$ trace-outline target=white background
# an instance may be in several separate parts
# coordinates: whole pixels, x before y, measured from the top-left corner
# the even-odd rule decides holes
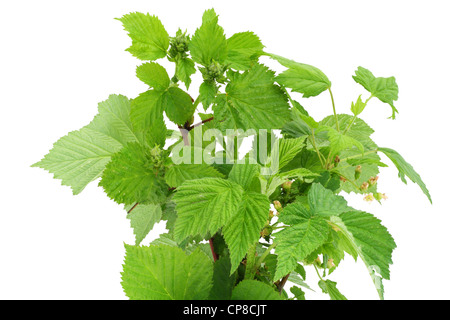
[[[449,230],[450,226],[448,162],[450,48],[448,40],[450,25],[448,1],[219,1],[23,1],[1,1],[0,8],[0,81],[1,105],[0,128],[1,149],[0,166],[0,299],[125,299],[120,282],[125,243],[133,243],[134,238],[122,207],[109,200],[95,181],[77,196],[46,172],[29,166],[48,152],[58,138],[87,124],[96,113],[97,103],[112,93],[123,94],[132,98],[147,89],[135,76],[135,68],[140,62],[124,51],[131,43],[120,22],[113,19],[132,11],[151,12],[159,17],[172,36],[180,26],[192,34],[201,23],[201,15],[206,8],[214,7],[228,36],[236,32],[251,30],[260,36],[268,51],[320,68],[331,80],[338,111],[349,113],[350,102],[365,90],[350,78],[358,66],[368,68],[377,76],[395,76],[400,89],[397,107],[400,112],[396,121],[386,119],[391,113],[389,106],[373,99],[362,116],[377,132],[372,136],[379,145],[396,149],[412,164],[426,183],[435,202],[431,206],[416,184],[404,185],[397,177],[396,168],[382,168],[378,187],[390,197],[381,207],[378,203],[367,204],[359,197],[346,197],[353,207],[375,213],[395,237],[398,248],[394,251],[391,281],[385,281],[386,299],[449,299]],[[377,293],[363,264],[347,257],[330,279],[338,282],[338,288],[350,299],[377,299]],[[300,100],[317,120],[331,112],[330,97],[325,93],[318,97]],[[309,268],[307,281],[317,292],[307,292],[308,299],[326,299],[317,286],[317,277]],[[197,81],[190,91],[196,96]],[[157,235],[153,232],[144,245]],[[164,224],[155,229],[163,230]]]

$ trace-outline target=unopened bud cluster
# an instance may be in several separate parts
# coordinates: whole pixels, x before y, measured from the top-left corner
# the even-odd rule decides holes
[[[213,82],[215,81],[219,83],[224,83],[226,80],[226,76],[225,78],[224,74],[228,67],[227,65],[221,65],[219,62],[213,61],[209,65],[204,68],[199,68],[203,76],[204,81],[209,82]]]
[[[180,29],[177,33],[176,37],[170,39],[170,43],[169,56],[170,58],[175,59],[180,55],[182,57],[186,57],[187,53],[185,53],[189,50],[188,46],[189,47],[190,38],[186,33],[181,33]]]

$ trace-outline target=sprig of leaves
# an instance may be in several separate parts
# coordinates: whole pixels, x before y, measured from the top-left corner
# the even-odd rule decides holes
[[[319,288],[333,300],[347,299],[329,277],[346,255],[363,260],[381,298],[385,297],[382,280],[389,280],[395,241],[380,220],[371,214],[350,207],[341,193],[361,193],[365,200],[381,201],[386,196],[377,189],[379,168],[388,166],[381,161],[380,152],[390,159],[398,170],[400,179],[406,183],[406,177],[418,184],[431,203],[431,196],[421,177],[405,159],[393,149],[378,147],[371,137],[374,131],[360,116],[374,97],[391,106],[393,120],[398,112],[393,102],[398,100],[398,87],[394,77],[376,77],[367,69],[359,66],[352,78],[371,94],[364,100],[360,94],[350,105],[350,114],[337,113],[329,79],[319,68],[266,52],[260,38],[249,30],[228,36],[220,25],[217,13],[212,9],[205,11],[200,25],[192,35],[179,29],[172,38],[156,16],[135,12],[119,18],[131,39],[130,54],[144,61],[136,70],[136,77],[147,85],[148,89],[132,99],[114,94],[98,105],[98,113],[89,124],[59,139],[47,155],[33,166],[47,170],[78,194],[91,182],[97,180],[108,196],[125,208],[135,235],[135,245],[125,245],[126,253],[122,276],[122,286],[129,299],[305,299],[306,273],[304,266],[312,265],[317,271]],[[314,119],[303,105],[307,100],[296,101],[291,96],[292,92],[302,93],[303,98],[314,97],[329,91],[333,114],[319,121]],[[167,231],[148,246],[139,246],[157,222],[165,221]],[[278,74],[259,61],[263,54],[280,63],[285,70]],[[242,141],[246,136],[255,139],[243,161],[237,155]],[[203,80],[196,95],[187,93],[197,69]],[[166,58],[176,65],[172,76],[157,60]],[[166,128],[167,119],[180,129],[180,134]],[[283,287],[288,281],[294,284],[290,297]],[[206,134],[209,129],[213,132],[206,142],[195,133]],[[281,137],[275,137],[270,130],[281,129]],[[197,114],[203,120],[195,125],[192,120]],[[264,140],[268,142],[265,151],[258,143]],[[231,162],[211,161],[222,160],[231,154]],[[179,163],[177,153],[188,161]],[[184,83],[186,90],[180,88],[180,81]],[[200,162],[193,162],[200,153]]]

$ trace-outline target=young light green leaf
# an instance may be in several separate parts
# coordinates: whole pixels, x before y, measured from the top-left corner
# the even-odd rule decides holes
[[[212,285],[213,269],[213,265],[211,261],[204,253],[199,250],[195,251],[188,256],[179,248],[161,245],[157,246],[141,247],[125,245],[126,253],[122,275],[122,286],[127,296],[133,300],[206,300],[209,296]]]
[[[79,130],[71,132],[57,141],[47,155],[40,161],[32,165],[32,167],[39,167],[53,173],[55,179],[61,179],[63,184],[71,187],[74,194],[78,194],[92,181],[96,179],[100,176],[106,165],[110,160],[112,155],[119,151],[129,142],[142,141],[133,129],[130,119],[130,104],[127,97],[119,95],[111,95],[107,100],[99,103],[98,109],[99,113],[95,117],[88,125]]]
[[[152,229],[154,225],[160,221],[162,216],[161,206],[157,204],[138,204],[131,212],[127,214],[127,219],[129,219],[132,228],[135,235],[135,246],[139,245],[142,241]],[[131,204],[130,206],[126,206],[126,210],[128,211],[132,208]]]
[[[319,282],[319,286],[322,290],[324,293],[329,294],[331,300],[347,300],[347,298],[343,295],[340,292],[336,287],[337,283],[330,280],[320,280]]]
[[[217,92],[217,87],[215,83],[209,82],[204,82],[200,85],[199,92],[200,96],[200,100],[203,106],[203,109],[206,110],[208,109],[210,105],[214,103]]]
[[[226,61],[227,64],[230,64],[230,67],[239,70],[248,70],[257,62],[258,58],[262,51],[264,47],[261,42],[258,36],[252,32],[241,32],[235,34],[227,40],[228,48],[228,53]]]
[[[207,66],[214,61],[222,63],[224,62],[227,56],[227,41],[222,27],[217,24],[218,20],[213,8],[209,10],[205,11],[203,18],[203,22],[200,28],[197,29],[190,42],[189,48],[193,60],[198,63]]]
[[[366,106],[366,105],[362,100],[360,95],[357,100],[356,103],[352,102],[351,106],[351,110],[354,115],[356,116],[362,113],[362,112]]]
[[[125,30],[129,32],[129,35],[132,40],[132,45],[127,49],[132,55],[141,60],[156,60],[165,57],[167,53],[167,49],[169,48],[169,36],[161,22],[156,16],[137,12],[124,15],[122,18],[116,19],[122,22]]]
[[[394,106],[393,102],[398,99],[398,86],[394,77],[385,78],[381,77],[376,77],[368,70],[362,67],[358,67],[353,78],[357,83],[361,84],[364,88],[381,101],[390,105],[392,109],[392,114],[390,118],[395,119],[395,114],[399,112]]]
[[[251,69],[241,74],[236,74],[233,81],[228,84],[226,88],[226,95],[219,95],[213,108],[214,112],[214,116],[224,129],[241,129],[245,130],[250,129],[278,129],[282,128],[284,124],[290,120],[290,112],[286,97],[282,90],[274,84],[274,73],[263,65],[257,64]]]
[[[168,75],[166,70],[160,64],[153,62],[147,63],[141,65],[137,67],[136,72],[137,77],[142,81],[151,87],[158,91],[164,91],[169,87],[170,83],[170,79]]]
[[[162,176],[158,174],[158,170],[154,167],[155,163],[148,149],[136,143],[130,143],[116,154],[112,156],[111,161],[106,167],[98,186],[102,186],[109,197],[119,203],[123,203],[127,205],[144,202],[159,203],[163,202],[168,191],[168,187]]]
[[[207,232],[214,234],[221,227],[227,224],[237,212],[243,193],[242,187],[235,183],[230,181],[218,178],[204,178],[202,179],[190,180],[186,181],[179,187],[173,198],[175,202],[178,215],[175,226],[175,240],[180,241],[191,235],[198,235],[205,236]]]
[[[190,120],[195,110],[192,101],[191,97],[184,91],[177,87],[171,87],[163,94],[163,100],[162,104],[168,118],[175,123],[182,126],[188,121]]]
[[[338,217],[335,216],[331,217],[331,221],[339,230],[338,234],[346,238],[348,242],[358,254],[365,264],[368,269],[374,283],[381,299],[383,299],[383,289],[381,279],[390,279],[389,269],[389,265],[392,264],[392,252],[396,247],[394,240],[385,227],[381,224],[380,220],[369,213],[358,211],[350,211],[342,214]]]
[[[293,91],[302,93],[305,98],[318,95],[331,87],[331,82],[323,72],[317,68],[310,65],[300,63],[272,54],[267,54],[272,58],[278,61],[282,65],[288,69],[277,76],[276,81],[282,85],[292,89]]]
[[[378,150],[384,153],[394,164],[397,168],[399,172],[398,174],[401,180],[406,184],[407,182],[404,176],[406,176],[413,182],[418,184],[431,203],[432,203],[432,200],[428,190],[425,184],[422,180],[420,176],[408,162],[406,162],[404,158],[396,151],[392,149],[386,148],[378,148]]]
[[[223,227],[223,235],[230,251],[231,262],[232,266],[230,272],[234,272],[249,249],[251,245],[258,241],[260,237],[260,232],[267,221],[269,214],[270,202],[267,196],[253,192],[248,192],[243,195],[237,212],[229,222]]]
[[[256,280],[243,280],[233,289],[231,300],[282,300],[281,296],[276,292],[274,288],[266,284]]]
[[[163,93],[155,90],[149,90],[141,94],[131,101],[131,107],[130,116],[133,127],[135,130],[145,136],[149,146],[157,145],[164,146],[166,138],[167,129],[163,117]]]
[[[195,64],[193,60],[189,58],[181,58],[176,61],[176,63],[175,74],[178,79],[185,83],[187,89],[189,89],[189,87],[191,83],[191,75],[193,75],[196,71]]]
[[[350,136],[338,131],[331,127],[322,126],[317,129],[317,132],[321,132],[326,131],[330,142],[330,151],[332,156],[339,154],[343,150],[351,149],[355,146],[363,155],[364,151],[364,147],[362,143]]]

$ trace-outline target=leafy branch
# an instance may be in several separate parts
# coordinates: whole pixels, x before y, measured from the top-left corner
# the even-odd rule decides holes
[[[379,168],[388,166],[381,161],[380,155],[387,157],[397,169],[400,179],[406,184],[406,178],[417,184],[431,202],[429,191],[418,173],[397,151],[377,145],[372,139],[373,130],[360,116],[373,97],[391,107],[393,120],[398,112],[393,103],[398,100],[398,87],[394,77],[377,77],[367,69],[359,66],[352,79],[371,94],[364,102],[360,95],[351,105],[349,114],[338,113],[328,77],[316,67],[262,51],[265,47],[257,35],[249,31],[226,35],[214,9],[204,11],[201,23],[192,35],[180,30],[170,36],[157,16],[135,12],[119,18],[131,39],[131,45],[126,50],[143,62],[136,70],[136,77],[149,87],[132,100],[122,95],[111,95],[98,105],[98,113],[89,124],[60,138],[44,158],[32,166],[46,169],[77,195],[90,183],[98,179],[107,196],[124,207],[135,236],[135,244],[125,244],[126,252],[122,275],[122,286],[129,299],[305,299],[305,294],[300,287],[308,288],[304,266],[313,265],[319,277],[318,287],[333,300],[347,299],[329,278],[346,254],[363,261],[381,299],[384,295],[383,281],[391,279],[389,269],[396,244],[385,226],[372,214],[352,208],[340,194],[357,193],[367,201],[387,199],[378,189]],[[302,104],[325,91],[329,91],[333,113],[319,121],[315,120]],[[140,245],[156,223],[165,221],[166,231],[148,246]],[[263,55],[278,62],[284,70],[277,73],[259,61]],[[254,139],[243,159],[239,159],[242,138]],[[200,76],[201,84],[196,95],[188,93],[193,76]],[[172,75],[157,61],[165,58],[176,67]],[[293,284],[290,298],[285,289],[287,281]],[[292,92],[300,93],[302,100],[294,101]],[[202,137],[198,137],[193,129],[201,126]],[[168,130],[168,121],[179,130]],[[196,115],[202,120],[193,124]],[[201,103],[205,113],[198,112]],[[280,129],[281,136],[273,134]]]

